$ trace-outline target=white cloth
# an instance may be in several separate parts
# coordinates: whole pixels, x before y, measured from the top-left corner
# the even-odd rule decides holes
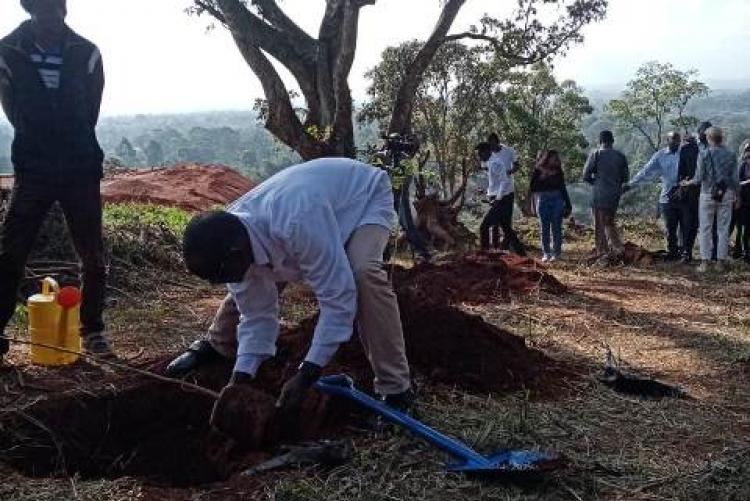
[[[700,249],[701,259],[707,261],[712,259],[713,243],[713,234],[714,222],[716,219],[718,239],[717,259],[721,261],[726,261],[729,257],[729,249],[730,225],[735,197],[735,193],[729,189],[725,194],[722,202],[717,202],[712,199],[710,194],[704,193],[700,193],[699,215]]]
[[[518,161],[518,153],[512,148],[501,144],[501,150],[497,152],[493,152],[490,158],[487,162],[488,176],[488,196],[500,199],[509,194],[514,192],[515,188],[514,179],[510,172],[513,168],[514,164]]]
[[[238,329],[238,363],[234,369],[254,374],[263,360],[274,355],[279,332],[277,283],[303,280],[311,286],[319,302],[320,315],[306,360],[322,366],[327,364],[340,344],[350,339],[357,306],[357,294],[352,270],[345,251],[345,244],[356,229],[365,225],[378,225],[390,230],[395,222],[392,188],[386,172],[354,160],[341,158],[322,158],[290,167],[273,176],[231,205],[228,211],[239,217],[248,232],[254,256],[254,262],[241,283],[227,285],[241,313]]]

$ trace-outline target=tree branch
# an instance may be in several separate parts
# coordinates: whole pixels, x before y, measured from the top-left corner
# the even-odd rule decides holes
[[[252,13],[238,0],[217,0],[218,6],[226,24],[238,45],[252,46],[267,53],[280,62],[290,71],[300,85],[300,89],[307,103],[308,111],[308,120],[315,121],[320,114],[320,102],[317,95],[315,84],[315,44],[295,44],[281,31],[263,21]]]
[[[410,65],[398,91],[392,118],[388,129],[390,133],[408,133],[410,128],[413,105],[417,89],[422,81],[423,75],[439,48],[445,43],[445,39],[458,13],[464,4],[466,0],[448,0],[443,8],[441,15],[430,37],[420,50]]]
[[[314,46],[317,42],[303,30],[290,18],[286,14],[278,5],[275,0],[252,0],[252,4],[257,7],[261,16],[278,29],[295,38],[297,42],[310,46]]]

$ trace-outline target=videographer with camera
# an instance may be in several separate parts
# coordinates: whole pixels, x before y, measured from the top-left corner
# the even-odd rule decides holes
[[[384,147],[376,156],[380,159],[381,167],[385,169],[394,181],[394,207],[398,215],[399,224],[403,230],[411,248],[421,261],[428,262],[432,259],[426,242],[418,230],[412,216],[411,189],[414,173],[410,169],[407,161],[419,151],[419,140],[415,137],[394,133],[383,137],[385,141]]]
[[[716,224],[718,236],[716,271],[723,271],[725,262],[729,259],[729,231],[734,204],[739,202],[737,196],[739,188],[737,161],[736,156],[723,145],[723,131],[717,127],[711,127],[706,132],[708,147],[700,151],[695,175],[691,180],[683,181],[682,186],[699,185],[701,186],[699,213],[699,224],[701,264],[699,268],[699,272],[707,272],[714,248],[712,233]]]

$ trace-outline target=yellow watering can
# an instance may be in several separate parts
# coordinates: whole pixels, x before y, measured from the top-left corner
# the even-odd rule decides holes
[[[81,351],[80,323],[80,293],[77,288],[71,287],[61,288],[55,280],[49,277],[42,280],[42,290],[40,294],[36,294],[28,299],[29,334],[32,343],[54,346],[78,353]],[[77,354],[62,352],[39,346],[31,345],[31,362],[38,365],[51,366],[67,365],[76,362],[80,358]]]

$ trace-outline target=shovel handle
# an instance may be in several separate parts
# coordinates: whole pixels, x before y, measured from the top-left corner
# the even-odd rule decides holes
[[[479,465],[489,465],[490,463],[486,458],[464,444],[435,430],[406,414],[398,411],[356,389],[351,378],[345,375],[338,375],[334,376],[327,376],[320,379],[314,385],[315,389],[327,394],[345,397],[356,402],[392,422],[405,428],[454,457]]]

